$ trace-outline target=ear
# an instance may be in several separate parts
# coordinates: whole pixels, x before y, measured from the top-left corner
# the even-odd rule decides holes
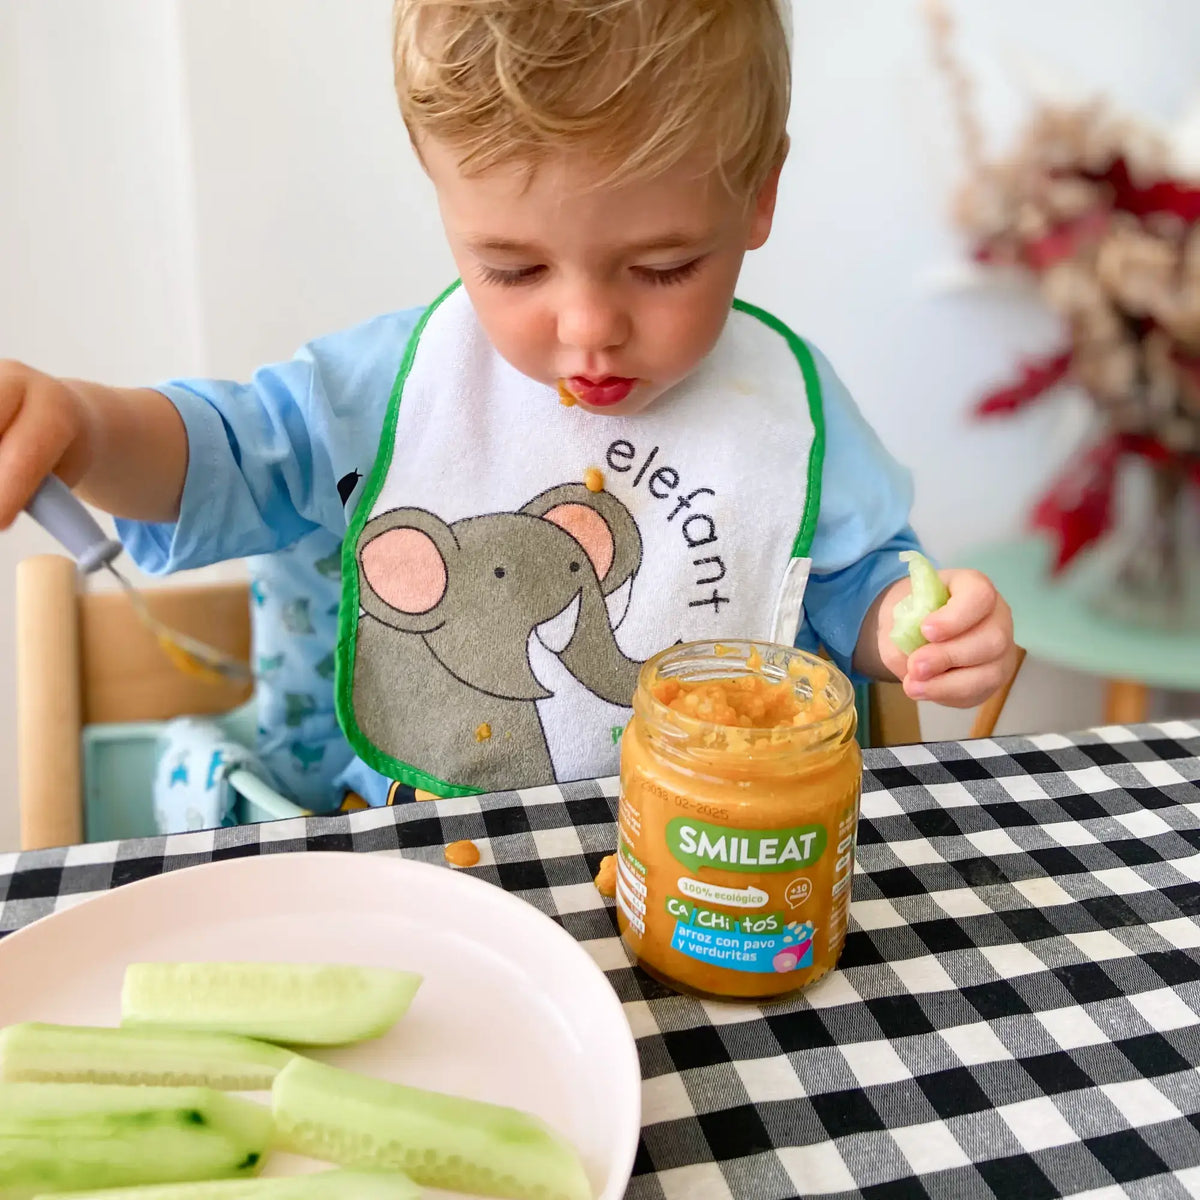
[[[436,545],[427,533],[412,528],[397,528],[381,534],[362,548],[361,562],[363,573],[375,593],[390,606],[407,615],[426,614],[439,603],[445,592],[447,580],[446,566]]]
[[[582,546],[592,563],[598,579],[603,580],[612,565],[615,547],[613,534],[600,514],[587,505],[574,503],[559,504],[543,514],[543,518],[571,535]]]
[[[443,622],[441,609],[449,584],[450,565],[457,550],[457,542],[450,527],[432,514],[420,509],[403,509],[384,514],[368,523],[359,540],[357,553],[360,579],[360,601],[365,611],[390,626],[406,632],[423,633],[438,628]]]
[[[568,484],[551,489],[532,500],[520,511],[548,520],[571,535],[588,554],[606,598],[632,578],[640,566],[642,545],[636,523],[626,506],[608,492],[592,493],[582,484]]]
[[[767,240],[771,231],[778,195],[779,181],[790,143],[786,139],[780,160],[771,170],[752,202],[746,247],[747,251],[761,248]]]

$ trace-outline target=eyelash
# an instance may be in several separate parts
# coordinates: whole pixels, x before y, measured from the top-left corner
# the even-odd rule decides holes
[[[699,269],[703,259],[699,257],[679,266],[665,269],[641,268],[635,268],[641,278],[650,283],[657,286],[668,286],[685,282],[693,276]]]
[[[480,264],[478,269],[482,280],[487,283],[500,286],[514,287],[532,282],[543,270],[542,266],[537,266],[508,270],[503,270]]]
[[[516,287],[534,282],[545,271],[543,266],[535,266],[509,270],[504,270],[480,264],[478,268],[481,279],[488,284],[505,287]],[[639,267],[633,269],[642,280],[655,286],[669,286],[685,282],[699,270],[703,259],[698,258],[679,266],[663,269]]]

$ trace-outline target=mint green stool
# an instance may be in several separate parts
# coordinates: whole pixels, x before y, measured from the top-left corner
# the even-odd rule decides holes
[[[1146,720],[1150,688],[1200,692],[1200,633],[1141,627],[1104,616],[1091,607],[1090,599],[1103,585],[1109,566],[1103,553],[1084,554],[1059,577],[1050,576],[1052,549],[1047,538],[1032,536],[973,549],[958,557],[956,565],[975,568],[991,578],[1012,609],[1017,642],[1038,659],[1105,680],[1107,692],[1105,719],[1109,724],[1135,724]]]

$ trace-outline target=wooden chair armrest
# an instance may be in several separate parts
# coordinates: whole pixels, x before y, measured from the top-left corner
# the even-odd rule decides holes
[[[1025,660],[1026,650],[1018,645],[1014,667],[1008,679],[997,692],[981,705],[977,712],[969,735],[972,739],[987,738],[991,736],[1006,704],[1009,694]]]
[[[76,844],[84,839],[82,794],[81,741],[82,725],[80,647],[75,563],[65,557],[49,555],[22,560],[16,570],[16,590],[19,812],[21,849],[31,849]]]

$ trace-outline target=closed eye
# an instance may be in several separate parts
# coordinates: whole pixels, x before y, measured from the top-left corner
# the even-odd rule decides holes
[[[656,285],[668,285],[681,283],[689,279],[696,274],[704,261],[704,255],[686,263],[667,268],[633,267],[634,273],[644,281]]]
[[[509,269],[504,269],[478,264],[478,273],[483,281],[493,285],[511,287],[534,282],[545,270],[545,266],[539,265]]]

